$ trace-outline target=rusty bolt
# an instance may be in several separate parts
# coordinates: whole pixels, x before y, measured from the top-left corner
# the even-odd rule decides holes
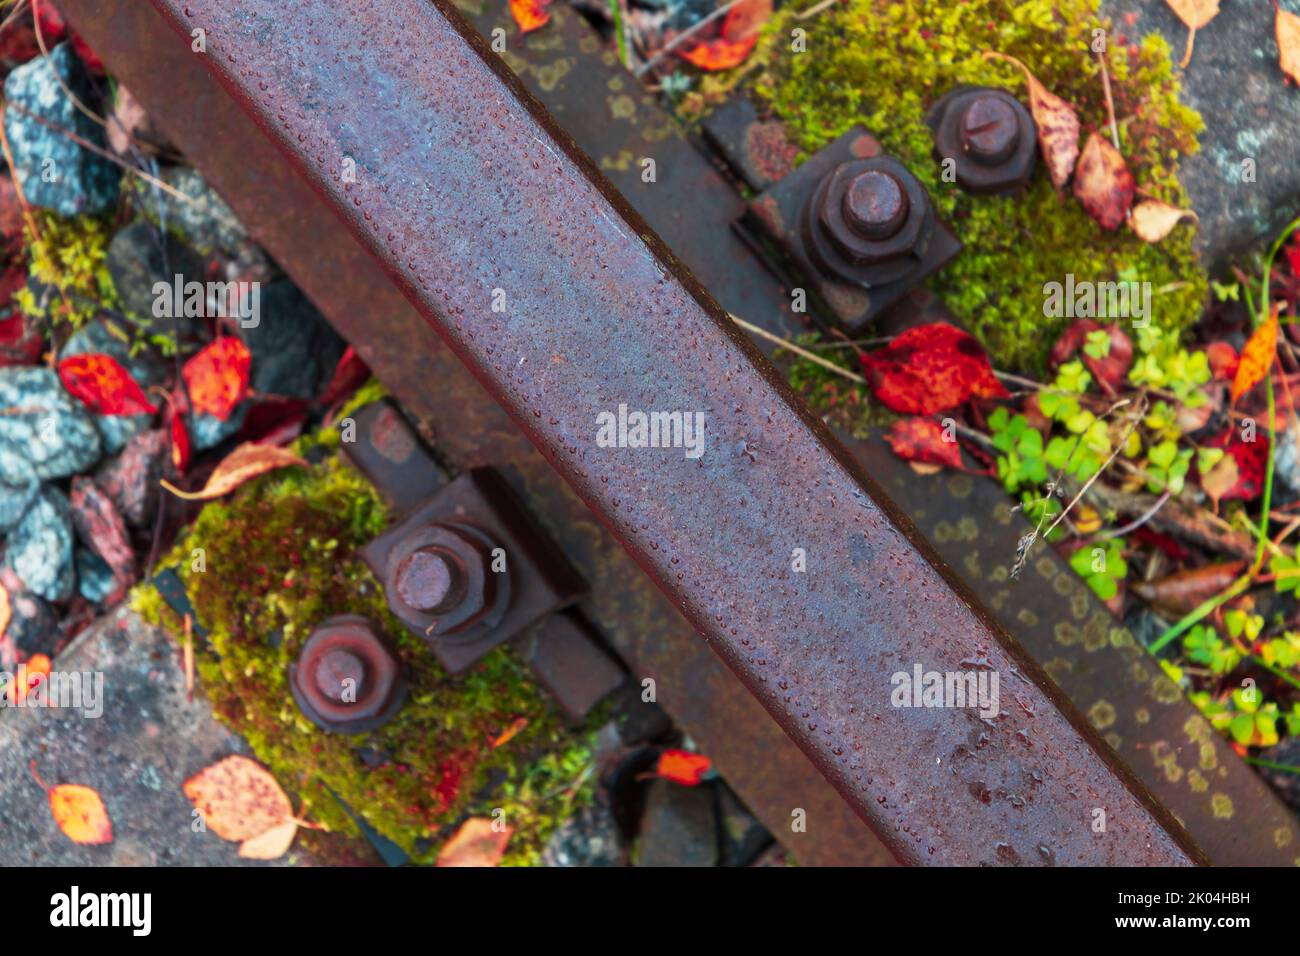
[[[392,647],[368,619],[355,615],[340,615],[322,622],[305,641],[295,662],[289,668],[290,690],[300,709],[313,723],[327,731],[342,733],[359,733],[375,729],[392,717],[401,706],[406,689],[402,663]]]
[[[1014,152],[1020,140],[1021,132],[1016,111],[1001,97],[987,94],[972,97],[965,105],[960,120],[962,142],[966,152],[976,161],[987,166],[995,166],[1006,161]]]
[[[936,104],[927,118],[934,136],[934,154],[942,162],[952,160],[957,184],[966,191],[979,194],[1005,194],[1017,191],[1027,183],[1036,163],[1036,128],[1028,109],[1007,90],[978,87],[963,87],[951,91]]]
[[[477,527],[461,522],[438,522],[415,527],[393,548],[388,557],[385,585],[389,606],[403,622],[430,637],[453,638],[459,635],[475,636],[499,623],[509,603],[510,585],[508,574],[492,571],[492,551],[498,546],[491,535]]]
[[[853,230],[864,237],[879,240],[886,239],[898,232],[907,218],[909,203],[903,187],[896,177],[883,170],[869,170],[856,176],[848,183],[842,201],[844,219]]]
[[[839,280],[867,286],[900,280],[917,268],[934,231],[935,213],[923,186],[901,164],[885,155],[843,162],[826,175],[809,200],[801,230],[803,245],[813,263],[825,273]]]

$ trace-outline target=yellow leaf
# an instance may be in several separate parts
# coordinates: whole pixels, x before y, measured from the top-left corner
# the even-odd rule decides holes
[[[1183,210],[1169,204],[1154,200],[1144,200],[1133,207],[1129,223],[1131,230],[1147,243],[1156,243],[1162,241],[1180,221],[1189,217],[1194,221],[1198,221],[1196,214],[1189,210]]]
[[[268,860],[277,859],[290,848],[299,825],[298,820],[290,820],[273,827],[258,836],[242,841],[238,851],[238,856],[245,859]]]
[[[271,470],[293,465],[307,467],[307,462],[287,449],[249,442],[239,446],[216,467],[202,490],[198,492],[181,491],[165,479],[160,480],[161,485],[180,498],[187,500],[209,500],[220,497],[234,490],[247,481]]]
[[[293,813],[289,799],[271,773],[255,761],[241,755],[233,755],[213,764],[186,780],[183,786],[184,793],[201,813],[205,825],[222,839],[241,842],[260,836],[292,819]]]
[[[987,59],[994,58],[1006,61],[1020,68],[1025,75],[1029,94],[1031,112],[1037,126],[1040,149],[1054,187],[1059,191],[1065,186],[1073,172],[1079,154],[1078,141],[1080,133],[1080,123],[1074,109],[1070,104],[1046,89],[1021,61],[1002,53],[987,51],[982,55]]]
[[[467,820],[441,849],[436,863],[437,867],[496,867],[500,861],[512,831],[509,827],[495,828],[493,819],[474,817]]]
[[[1267,376],[1275,359],[1278,330],[1278,303],[1274,303],[1271,315],[1255,329],[1242,351],[1239,363],[1230,392],[1231,402],[1235,403],[1241,396],[1248,392]]]
[[[1220,0],[1165,0],[1173,11],[1190,30],[1185,55],[1179,66],[1186,68],[1189,64],[1192,57],[1196,32],[1210,22],[1220,12],[1219,5]]]
[[[100,845],[113,842],[111,822],[101,798],[97,791],[90,787],[81,785],[64,784],[52,787],[48,792],[49,804],[56,824],[73,842],[83,845]]]
[[[1279,6],[1276,11],[1275,29],[1280,55],[1281,68],[1295,83],[1300,84],[1300,16],[1283,10]]]

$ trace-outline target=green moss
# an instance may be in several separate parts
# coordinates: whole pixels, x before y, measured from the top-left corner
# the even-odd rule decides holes
[[[105,307],[114,308],[119,305],[118,296],[107,267],[107,254],[113,226],[107,219],[91,216],[64,218],[45,210],[34,210],[33,214],[40,236],[33,235],[29,227],[25,232],[31,279],[51,289],[44,308],[28,288],[21,289],[15,297],[21,310],[34,318],[48,317],[52,323],[66,322],[76,329],[96,315]]]
[[[869,400],[866,388],[828,370],[821,365],[786,350],[778,349],[775,356],[779,359],[789,358],[784,367],[791,386],[809,408],[820,416],[831,427],[841,429],[858,438],[866,438],[873,427],[889,424],[898,417],[882,405]],[[841,347],[816,348],[819,344],[826,345],[815,332],[796,336],[795,343],[850,371],[857,371],[854,351]]]
[[[963,252],[928,284],[987,346],[999,367],[1041,373],[1050,345],[1068,320],[1045,318],[1043,285],[1072,273],[1081,280],[1108,281],[1123,276],[1153,283],[1153,322],[1181,332],[1200,318],[1208,283],[1192,252],[1192,228],[1181,226],[1159,245],[1146,245],[1125,229],[1108,235],[1069,196],[1059,200],[1041,167],[1025,194],[1007,199],[971,196],[943,181],[924,116],[929,107],[957,83],[1002,86],[1026,100],[1024,76],[1010,64],[983,60],[982,50],[998,51],[1020,58],[1050,90],[1074,104],[1087,131],[1106,126],[1105,92],[1096,59],[1088,51],[1094,28],[1106,25],[1097,12],[1098,0],[969,0],[957,4],[926,0],[846,0],[815,18],[797,22],[789,6],[772,18],[747,68],[756,96],[787,122],[798,145],[810,154],[859,122],[866,126],[926,184],[940,212],[966,246]],[[1196,150],[1201,118],[1177,101],[1178,84],[1165,40],[1153,34],[1135,51],[1119,46],[1111,30],[1109,63],[1123,150],[1142,190],[1154,197],[1185,207],[1188,201],[1175,177],[1179,161]],[[806,29],[807,53],[791,53],[791,29]],[[716,97],[736,76],[705,83],[705,95]]]
[[[370,484],[332,455],[320,464],[273,473],[248,484],[227,499],[207,504],[188,534],[161,564],[178,569],[207,640],[195,642],[196,669],[218,719],[245,738],[256,755],[329,833],[302,835],[315,852],[341,859],[354,852],[359,830],[326,787],[373,827],[403,847],[416,862],[433,862],[441,845],[465,817],[502,811],[513,830],[506,863],[536,863],[545,840],[570,809],[591,800],[591,731],[564,728],[512,649],[499,648],[458,679],[444,673],[426,646],[390,615],[380,587],[358,554],[358,548],[387,526],[388,514]],[[392,721],[368,735],[342,736],[320,731],[299,712],[287,687],[287,670],[315,622],[339,613],[363,613],[394,639],[411,672],[407,702]],[[180,634],[179,622],[150,585],[138,587],[132,604],[143,616]],[[360,757],[362,747],[387,755],[384,764],[370,770]],[[522,728],[498,748],[491,741],[510,727]],[[329,429],[299,445],[329,445]],[[206,570],[195,570],[194,549],[203,548]]]

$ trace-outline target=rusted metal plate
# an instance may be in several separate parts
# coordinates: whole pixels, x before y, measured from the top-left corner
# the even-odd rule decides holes
[[[290,274],[393,393],[449,467],[460,470],[482,465],[499,465],[593,588],[581,610],[602,631],[639,681],[650,678],[656,681],[658,700],[702,748],[754,812],[804,865],[892,865],[893,857],[673,608],[392,284],[380,268],[214,80],[186,44],[179,43],[148,3],[119,4],[108,0],[63,0],[62,10],[167,133],[229,203],[256,238]],[[795,809],[804,811],[808,827],[792,833],[790,820]]]
[[[842,436],[846,446],[897,501],[950,565],[967,580],[995,617],[1034,657],[1162,803],[1177,816],[1217,866],[1300,865],[1300,825],[1289,810],[1187,701],[1181,691],[1054,550],[1041,546],[1018,582],[1008,578],[1019,541],[1032,528],[998,484],[984,477],[962,474],[918,475],[893,454],[878,434],[865,442]]]
[[[779,377],[635,214],[453,10],[418,0],[371,0],[343,16],[325,0],[284,0],[270,17],[252,0],[154,0],[185,42],[194,28],[205,30],[210,68],[501,405],[839,791],[905,863],[1183,864],[1204,858],[1187,835],[1112,756],[1041,671],[988,617],[879,488],[857,469],[818,422],[797,407]],[[958,672],[967,667],[1006,675],[1013,703],[985,722],[971,709],[890,707],[891,675],[915,667]],[[625,403],[635,409],[686,411],[707,421],[707,446],[699,454],[603,446],[594,441],[599,416]],[[804,578],[791,572],[791,546],[815,557]],[[498,288],[510,303],[503,313],[492,310]],[[355,184],[342,175],[350,158],[357,164]],[[1091,825],[1105,813],[1104,833]]]

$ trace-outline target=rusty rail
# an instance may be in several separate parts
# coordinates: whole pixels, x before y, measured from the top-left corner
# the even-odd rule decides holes
[[[280,0],[272,16],[254,0],[153,0],[187,44],[202,29],[208,67],[381,264],[403,292],[839,791],[903,861],[915,863],[1183,864],[1203,857],[1169,814],[1156,805],[1019,648],[997,629],[869,478],[859,473],[820,424],[799,407],[777,375],[451,8],[418,0],[373,0],[344,10],[324,0]],[[991,670],[1002,677],[1003,713],[986,722],[970,709],[891,708],[891,675],[917,665],[936,671]],[[596,444],[597,415],[620,407],[704,414],[706,445],[699,459],[675,449],[605,448]],[[806,555],[806,573],[791,568],[794,548]]]

